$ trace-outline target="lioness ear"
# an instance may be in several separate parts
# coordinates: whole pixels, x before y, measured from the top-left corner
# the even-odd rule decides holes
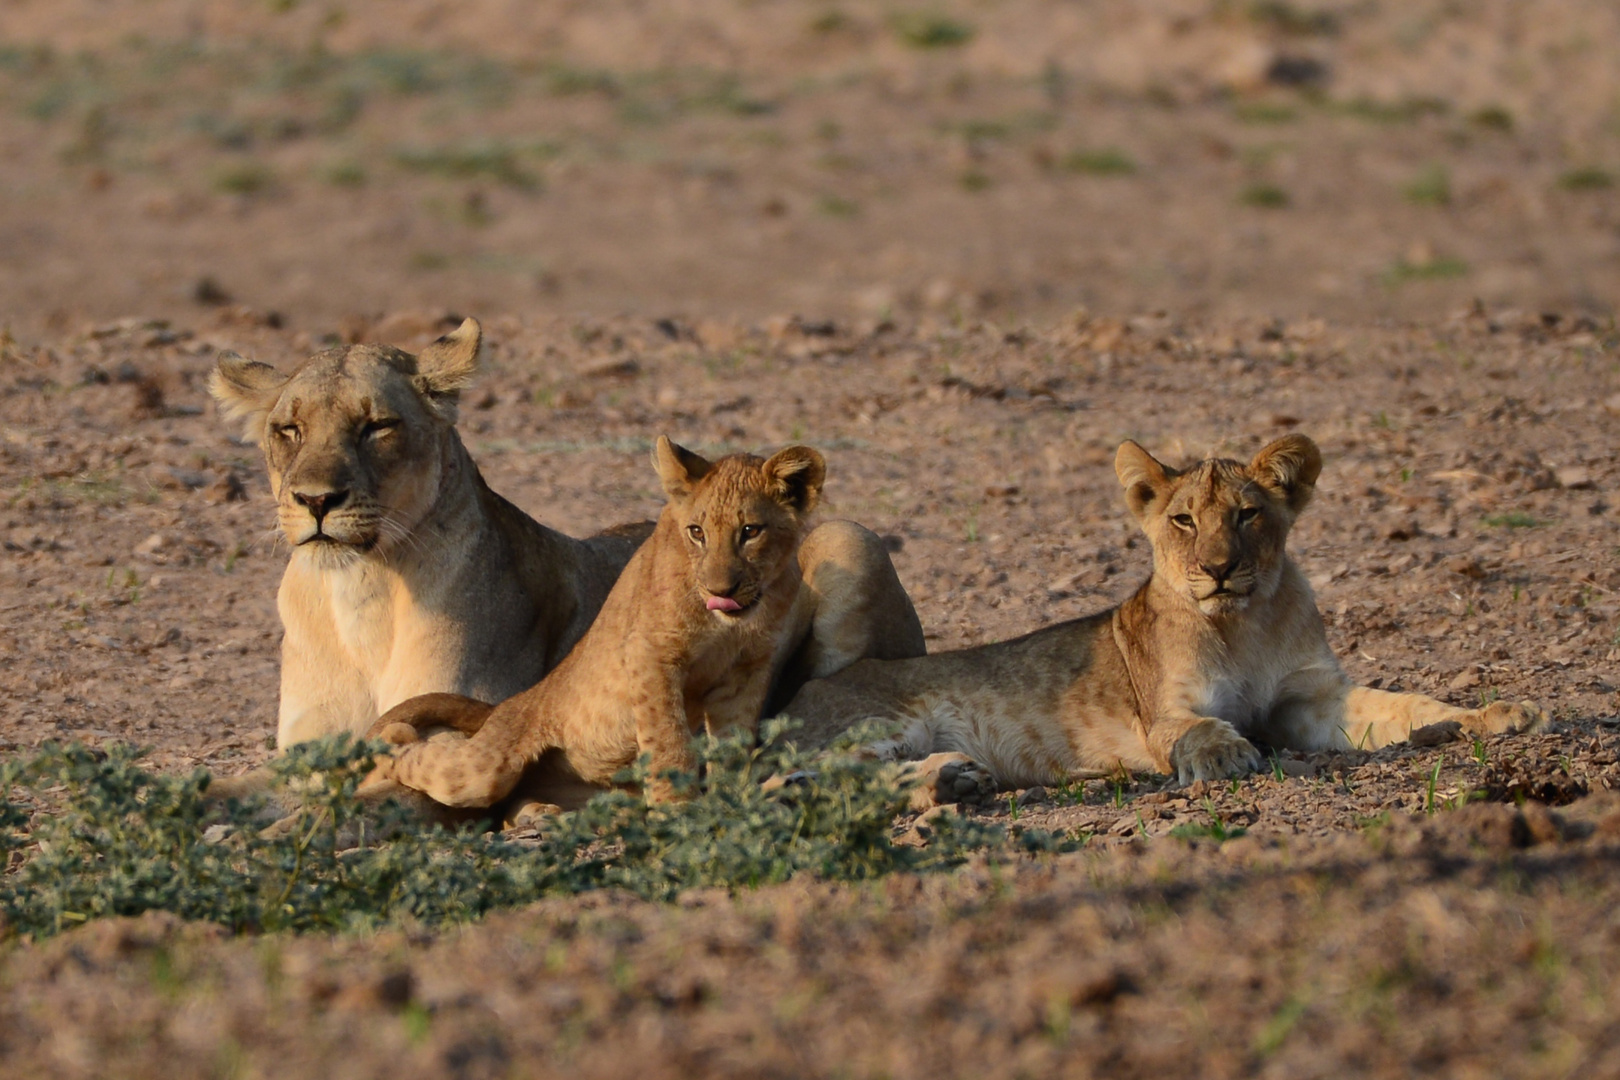
[[[825,463],[821,453],[807,446],[791,446],[778,452],[764,462],[762,469],[773,495],[801,515],[808,514],[818,504],[825,477]]]
[[[1158,500],[1168,493],[1170,482],[1177,474],[1165,466],[1134,441],[1127,440],[1118,449],[1115,462],[1116,474],[1125,491],[1127,506],[1140,523]]]
[[[682,497],[689,494],[695,484],[713,467],[707,459],[674,443],[666,436],[660,435],[654,448],[653,463],[667,495],[672,498]]]
[[[1315,443],[1303,434],[1291,434],[1276,440],[1264,447],[1250,463],[1249,470],[1256,481],[1283,499],[1295,516],[1307,506],[1314,492],[1314,486],[1322,467],[1321,453]]]
[[[264,418],[273,406],[288,378],[269,365],[247,359],[232,351],[221,352],[209,381],[209,390],[230,420],[245,420],[245,436],[256,444],[262,440]]]
[[[415,383],[419,390],[437,405],[453,407],[461,390],[471,382],[476,373],[482,336],[481,325],[470,316],[453,332],[441,337],[425,347],[417,357]]]

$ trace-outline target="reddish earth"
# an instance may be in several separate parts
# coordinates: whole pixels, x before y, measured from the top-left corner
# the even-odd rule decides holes
[[[492,485],[545,523],[575,533],[653,513],[659,499],[645,450],[660,431],[705,451],[811,442],[828,454],[827,510],[887,533],[935,649],[999,639],[1120,600],[1148,570],[1109,463],[1126,436],[1171,459],[1248,454],[1285,430],[1308,432],[1327,458],[1318,496],[1292,541],[1354,677],[1473,705],[1492,696],[1539,701],[1556,719],[1547,734],[1279,761],[1268,775],[1187,791],[1150,779],[1031,795],[995,816],[1086,836],[1079,853],[854,888],[809,882],[659,906],[610,895],[540,903],[459,931],[237,940],[156,916],[4,951],[0,1061],[18,1075],[1112,1075],[1609,1075],[1618,1068],[1619,616],[1620,222],[1606,178],[1618,165],[1613,11],[1599,3],[1441,5],[940,5],[970,41],[915,49],[916,28],[848,5],[588,5],[543,16],[495,5],[397,4],[389,16],[317,3],[231,7],[161,2],[125,11],[74,3],[13,3],[0,12],[1,317],[13,327],[0,355],[0,739],[17,754],[49,738],[138,741],[161,767],[236,770],[265,759],[275,720],[278,550],[261,462],[216,417],[203,382],[219,348],[290,366],[328,336],[421,345],[451,311],[483,318],[491,345],[460,425]],[[1324,65],[1303,87],[1279,85],[1278,58]]]

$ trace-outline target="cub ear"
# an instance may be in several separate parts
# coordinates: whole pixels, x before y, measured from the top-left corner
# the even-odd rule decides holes
[[[275,403],[288,378],[270,365],[247,359],[232,351],[225,351],[220,354],[209,380],[209,390],[230,420],[243,420],[246,437],[257,444],[262,440],[264,418]]]
[[[424,348],[417,358],[414,383],[431,401],[451,414],[460,393],[476,376],[482,336],[481,324],[470,316],[454,331],[439,338]]]
[[[790,446],[778,452],[763,463],[762,470],[773,496],[802,516],[811,512],[818,503],[825,478],[825,464],[823,456],[815,449],[805,446]]]
[[[1298,515],[1310,501],[1322,466],[1321,454],[1314,442],[1302,434],[1290,434],[1274,441],[1262,449],[1250,463],[1249,470],[1256,481],[1282,499],[1293,514]]]
[[[660,435],[654,448],[653,463],[667,495],[672,499],[686,496],[693,488],[712,468],[712,464],[705,458],[672,442],[667,436]]]
[[[1115,462],[1116,474],[1125,491],[1126,502],[1133,515],[1140,522],[1169,492],[1170,483],[1178,473],[1165,466],[1134,441],[1127,440],[1118,449]]]

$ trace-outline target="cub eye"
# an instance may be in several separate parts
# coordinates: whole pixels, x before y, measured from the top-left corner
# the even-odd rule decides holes
[[[1261,511],[1259,507],[1242,507],[1237,516],[1237,520],[1240,525],[1249,523],[1254,520],[1259,516]]]
[[[295,423],[275,426],[273,430],[275,435],[289,442],[297,443],[301,438],[301,431]]]
[[[687,533],[692,542],[701,545],[705,542],[705,535],[703,529],[699,526],[694,524],[687,527]]]
[[[1171,521],[1177,526],[1186,530],[1192,530],[1195,525],[1194,519],[1189,514],[1179,514],[1171,516]]]
[[[369,437],[374,438],[385,437],[399,427],[399,420],[391,419],[375,419],[367,422],[363,427],[361,433],[363,438]]]
[[[764,526],[753,524],[746,524],[741,527],[741,537],[744,542],[750,541],[760,536],[764,530]]]

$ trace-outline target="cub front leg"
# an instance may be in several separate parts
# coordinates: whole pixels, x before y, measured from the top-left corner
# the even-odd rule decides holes
[[[649,676],[644,684],[633,691],[631,708],[638,751],[650,757],[650,775],[647,787],[648,802],[668,802],[675,797],[674,787],[666,774],[677,771],[694,772],[697,763],[691,745],[692,734],[686,711],[683,688],[684,672],[666,670]],[[655,671],[659,665],[641,665]]]

